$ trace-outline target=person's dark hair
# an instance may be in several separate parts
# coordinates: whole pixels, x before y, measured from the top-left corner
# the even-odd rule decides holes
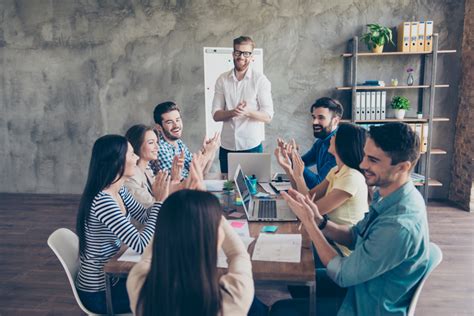
[[[318,99],[311,105],[310,112],[312,113],[314,109],[319,108],[321,107],[326,108],[334,115],[340,117],[338,118],[342,118],[343,114],[343,107],[341,103],[338,100],[327,97],[323,97],[323,98]]]
[[[172,194],[167,198],[162,206],[154,235],[151,267],[140,293],[137,305],[138,315],[144,316],[167,315],[217,315],[221,309],[221,299],[218,279],[217,260],[218,232],[221,219],[221,209],[218,199],[212,194],[208,192],[189,190],[182,190]]]
[[[140,149],[143,144],[145,135],[146,132],[151,131],[155,133],[156,135],[156,131],[151,127],[143,124],[139,124],[133,126],[128,129],[125,135],[125,137],[132,146],[135,154],[140,157]]]
[[[239,37],[234,39],[233,42],[234,47],[236,45],[246,44],[248,43],[252,45],[252,49],[256,48],[255,47],[255,43],[252,39],[251,37],[247,36],[239,36]]]
[[[364,148],[366,140],[367,134],[366,130],[356,125],[348,123],[340,123],[338,129],[336,133],[335,145],[336,151],[339,157],[344,164],[351,168],[361,171],[359,166],[363,159],[364,155]]]
[[[410,161],[414,167],[420,155],[420,140],[417,134],[406,123],[394,122],[392,123],[388,123],[378,126],[371,126],[369,133],[370,138],[373,140],[377,147],[381,148],[391,159],[391,165],[395,165],[401,162]]]
[[[125,137],[120,135],[105,135],[96,140],[93,146],[87,180],[80,202],[77,216],[76,229],[79,239],[79,247],[80,253],[83,253],[86,245],[85,234],[85,226],[88,220],[93,200],[98,193],[110,185],[114,183],[123,176],[126,162],[126,155],[128,147],[128,143]]]
[[[168,113],[172,111],[176,111],[180,112],[179,108],[178,107],[175,102],[170,101],[166,101],[157,105],[156,106],[153,113],[155,123],[160,125],[161,127],[162,125],[162,114]]]

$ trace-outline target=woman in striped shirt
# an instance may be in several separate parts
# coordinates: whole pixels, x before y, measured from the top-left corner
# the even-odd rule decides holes
[[[137,202],[123,185],[124,181],[133,175],[138,157],[134,154],[132,146],[128,142],[125,137],[117,135],[107,135],[98,139],[93,147],[87,182],[80,203],[77,219],[76,229],[79,237],[80,259],[80,267],[76,281],[76,286],[82,302],[91,312],[102,314],[106,313],[105,284],[105,275],[103,269],[106,262],[118,252],[123,243],[137,252],[142,253],[154,234],[157,218],[161,203],[168,195],[169,176],[163,173],[158,180],[160,184],[153,189],[157,202],[147,209]],[[130,311],[124,279],[120,279],[112,285],[112,292],[114,311],[121,313]],[[142,231],[137,230],[130,221],[132,217],[146,226]]]

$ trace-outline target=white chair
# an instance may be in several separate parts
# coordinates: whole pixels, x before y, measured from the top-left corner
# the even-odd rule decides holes
[[[414,316],[417,303],[424,284],[432,272],[441,262],[443,258],[442,252],[440,248],[434,243],[430,241],[429,254],[429,258],[428,269],[423,277],[419,283],[410,303],[408,310],[407,316]]]
[[[79,240],[77,234],[66,228],[59,228],[50,235],[47,242],[49,247],[51,248],[61,263],[65,271],[77,303],[83,312],[90,316],[100,316],[91,312],[83,305],[81,301],[75,286],[75,280],[79,267],[79,257],[78,253],[79,249]],[[124,316],[133,314],[120,314]]]

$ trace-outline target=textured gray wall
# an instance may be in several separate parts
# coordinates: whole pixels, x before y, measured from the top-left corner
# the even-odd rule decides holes
[[[194,151],[204,136],[203,46],[230,46],[233,38],[244,33],[253,36],[258,46],[264,49],[264,69],[272,84],[276,115],[267,130],[267,151],[272,150],[277,136],[294,137],[306,149],[313,143],[308,109],[313,99],[327,95],[339,97],[347,104],[348,93],[335,93],[334,87],[343,84],[347,74],[347,63],[339,55],[347,49],[347,40],[361,33],[365,24],[375,22],[394,27],[404,20],[434,19],[435,31],[440,33],[440,48],[459,49],[462,36],[464,1],[428,0],[344,0],[322,1],[295,0],[239,1],[170,0],[166,1],[88,0],[0,0],[0,30],[1,94],[0,121],[0,192],[80,193],[85,182],[91,147],[96,138],[107,133],[123,133],[134,123],[152,123],[151,111],[156,103],[169,99],[175,100],[182,106],[185,125],[184,139]],[[437,125],[435,145],[452,151],[454,120],[457,110],[460,62],[458,54],[440,58],[438,81],[451,83],[452,88],[437,91],[437,114],[451,117],[451,122]],[[405,66],[418,64],[418,57],[364,60],[361,64],[361,80],[377,78],[388,81],[395,76],[403,83]],[[451,158],[451,154],[433,159],[434,177],[448,183]],[[446,197],[445,187],[433,191],[434,197]]]

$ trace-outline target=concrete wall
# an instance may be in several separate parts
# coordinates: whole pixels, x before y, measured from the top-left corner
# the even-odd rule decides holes
[[[0,4],[0,83],[0,192],[80,193],[85,182],[91,147],[96,138],[107,133],[123,133],[134,123],[152,123],[151,111],[156,103],[169,99],[177,101],[182,107],[185,126],[184,139],[195,151],[204,136],[203,46],[230,46],[233,38],[242,34],[249,34],[265,52],[264,69],[272,84],[276,115],[267,130],[267,151],[273,151],[276,136],[294,137],[305,149],[313,142],[308,107],[314,99],[327,95],[339,97],[348,105],[348,93],[336,93],[334,87],[346,83],[348,64],[339,55],[347,49],[347,40],[362,33],[364,24],[375,22],[394,27],[404,20],[434,19],[435,31],[440,33],[440,48],[459,49],[461,44],[465,1],[427,0],[411,1],[407,0],[259,1],[203,1],[169,0],[165,1],[89,0],[2,0]],[[460,54],[440,57],[438,80],[452,84],[451,88],[437,91],[437,115],[450,116],[451,122],[442,124],[435,130],[436,146],[452,151],[460,72]],[[371,59],[361,62],[359,79],[406,80],[404,68],[419,65],[419,56],[402,58]],[[433,160],[434,177],[448,184],[451,158],[450,154]],[[434,197],[446,197],[448,185],[433,191]]]

